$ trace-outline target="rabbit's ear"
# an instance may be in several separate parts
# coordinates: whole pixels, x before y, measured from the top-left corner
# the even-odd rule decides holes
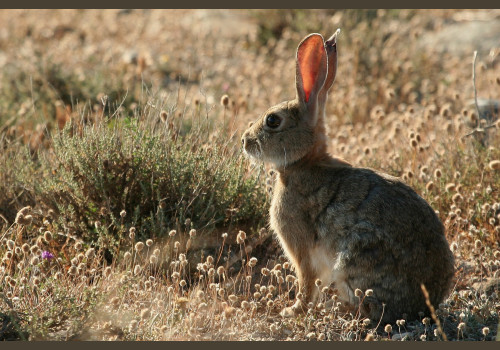
[[[333,84],[335,80],[337,69],[337,49],[336,36],[340,33],[340,29],[336,29],[338,30],[325,42],[325,49],[327,54],[328,68],[327,76],[323,87],[320,93],[320,104],[324,104],[326,102],[326,98],[328,91]]]
[[[298,100],[306,105],[308,111],[312,112],[316,111],[318,95],[324,85],[327,74],[327,55],[325,50],[323,37],[319,34],[310,34],[298,46],[296,57],[296,84]]]

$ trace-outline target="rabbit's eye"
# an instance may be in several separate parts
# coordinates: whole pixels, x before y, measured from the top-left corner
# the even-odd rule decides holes
[[[266,121],[266,125],[271,128],[277,128],[280,124],[281,122],[281,118],[274,114],[270,114],[272,115],[267,116]]]

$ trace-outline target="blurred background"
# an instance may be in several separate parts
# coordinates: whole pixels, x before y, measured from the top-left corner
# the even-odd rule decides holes
[[[310,32],[318,32],[328,37],[339,27],[342,31],[339,41],[339,71],[328,109],[331,114],[331,122],[365,122],[376,104],[384,104],[389,111],[400,103],[443,104],[459,94],[463,100],[474,97],[471,79],[473,50],[479,51],[477,87],[479,94],[486,98],[498,90],[492,89],[489,72],[497,68],[500,42],[500,10],[298,10],[5,10],[0,13],[0,90],[0,121],[4,128],[19,123],[24,129],[36,129],[36,124],[56,125],[56,116],[87,104],[92,108],[101,105],[101,95],[107,95],[109,108],[120,104],[124,109],[140,101],[146,89],[176,96],[179,84],[187,90],[185,99],[176,103],[189,105],[202,100],[210,105],[217,104],[222,94],[228,94],[243,124],[263,113],[267,106],[294,96],[294,52],[299,41]]]

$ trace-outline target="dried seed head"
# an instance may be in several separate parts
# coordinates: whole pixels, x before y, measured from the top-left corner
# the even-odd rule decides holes
[[[229,96],[227,95],[223,95],[221,98],[221,105],[225,107],[227,107],[229,103]]]
[[[113,307],[117,307],[118,306],[120,302],[120,298],[116,297],[113,297],[110,301],[110,302]]]
[[[373,295],[373,291],[372,289],[368,289],[365,291],[365,295],[369,297]]]
[[[18,215],[19,214],[27,215],[31,210],[31,206],[27,206],[22,208],[18,211]]]
[[[363,296],[363,294],[362,290],[358,289],[355,289],[355,296],[359,298]]]
[[[319,287],[322,285],[322,280],[320,279],[316,279],[315,284],[318,288]]]
[[[152,239],[148,239],[147,241],[146,239],[146,245],[147,247],[151,247],[153,245],[153,241]]]
[[[22,254],[22,249],[19,247],[15,247],[15,250],[14,251],[17,256],[21,256],[23,253]]]
[[[453,183],[447,183],[445,186],[445,191],[449,193],[450,192],[454,191],[456,187],[457,186]]]
[[[8,249],[12,251],[13,250],[15,249],[15,242],[12,240],[8,240],[6,244]]]
[[[236,240],[238,244],[243,244],[245,239],[246,239],[246,233],[243,231],[239,231],[238,236],[237,234],[237,238]]]
[[[44,235],[44,239],[48,242],[50,242],[52,239],[52,235],[50,231],[45,231]]]
[[[31,262],[31,265],[35,266],[39,264],[40,262],[40,260],[38,256],[36,256],[32,258],[30,264]]]
[[[136,275],[140,274],[140,273],[142,270],[141,266],[137,264],[136,266],[135,264],[134,271],[134,275]]]
[[[458,203],[462,201],[463,200],[463,196],[459,193],[457,193],[453,195],[452,200],[454,203]]]
[[[482,330],[483,335],[486,336],[489,334],[490,330],[488,327],[484,327]]]
[[[197,232],[196,229],[191,229],[189,232],[189,236],[192,238],[196,237]]]
[[[425,317],[424,319],[423,317],[422,323],[427,326],[430,325],[430,319],[429,317]]]
[[[135,227],[131,227],[129,230],[129,237],[130,239],[134,239],[136,234],[136,229]]]
[[[121,212],[120,210],[120,216],[121,218],[125,218],[127,214],[126,210],[122,210]]]
[[[157,264],[158,260],[158,257],[155,255],[151,255],[149,259],[150,264],[154,265]]]
[[[296,280],[295,276],[291,275],[287,275],[285,279],[286,282],[291,283],[295,282],[295,278]]]
[[[475,248],[476,249],[478,250],[482,248],[482,242],[480,240],[476,240],[474,244]]]
[[[248,265],[251,267],[255,267],[257,263],[258,260],[256,259],[258,258],[252,257],[249,261]]]
[[[442,173],[440,169],[436,169],[434,172],[434,177],[436,178],[440,178],[442,175]]]
[[[138,322],[137,320],[132,320],[129,324],[128,328],[131,333],[135,332],[137,330]]]
[[[429,181],[426,185],[426,189],[428,192],[432,191],[432,190],[434,187],[434,183],[431,181]]]
[[[187,283],[186,282],[185,280],[181,280],[179,283],[179,284],[181,287],[185,287]]]
[[[24,243],[21,248],[22,248],[22,250],[24,254],[28,254],[30,250],[30,246],[26,243]]]
[[[238,301],[238,297],[236,295],[232,294],[228,296],[228,300],[232,303],[236,303]]]
[[[74,265],[72,265],[68,270],[68,274],[73,276],[77,274],[77,267]]]
[[[76,251],[80,251],[83,247],[83,246],[82,242],[78,241],[76,242],[74,247]]]
[[[219,266],[217,269],[217,274],[220,275],[224,274],[225,270],[226,269],[222,266]]]
[[[228,233],[224,233],[220,236],[224,239],[226,239],[228,237]]]
[[[110,266],[109,266],[105,268],[103,272],[104,277],[106,277],[106,278],[110,276],[112,272],[112,270]]]
[[[285,269],[289,269],[290,267],[290,263],[288,262],[284,262],[283,265],[284,270]]]
[[[457,330],[463,331],[465,328],[465,324],[466,323],[462,322],[460,323],[459,323],[457,327],[459,329]]]
[[[175,241],[174,244],[174,249],[176,249],[176,250],[180,248],[180,242],[179,241]]]
[[[144,248],[144,243],[142,242],[137,242],[135,245],[135,250],[138,252],[142,251]]]
[[[36,245],[34,245],[30,247],[30,250],[32,254],[38,254],[40,252],[40,248]]]
[[[94,248],[90,248],[86,251],[85,256],[89,259],[91,259],[95,257],[95,250]]]
[[[270,274],[270,270],[266,268],[262,268],[261,270],[261,274],[265,276],[269,276]]]
[[[131,259],[132,255],[130,252],[125,252],[124,256],[124,260],[127,261],[130,259]]]
[[[384,327],[384,331],[387,333],[392,333],[392,326],[389,324],[388,324]]]
[[[20,210],[19,211],[16,216],[15,223],[26,226],[31,224],[33,217],[30,215],[27,214],[31,211],[31,207],[30,206],[26,206],[28,207],[25,207]]]

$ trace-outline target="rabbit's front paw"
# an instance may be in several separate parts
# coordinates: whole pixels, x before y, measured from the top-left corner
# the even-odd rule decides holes
[[[280,313],[281,316],[284,317],[294,317],[300,314],[304,313],[304,310],[302,302],[299,300],[297,300],[295,304],[290,307],[287,307],[283,309]]]

